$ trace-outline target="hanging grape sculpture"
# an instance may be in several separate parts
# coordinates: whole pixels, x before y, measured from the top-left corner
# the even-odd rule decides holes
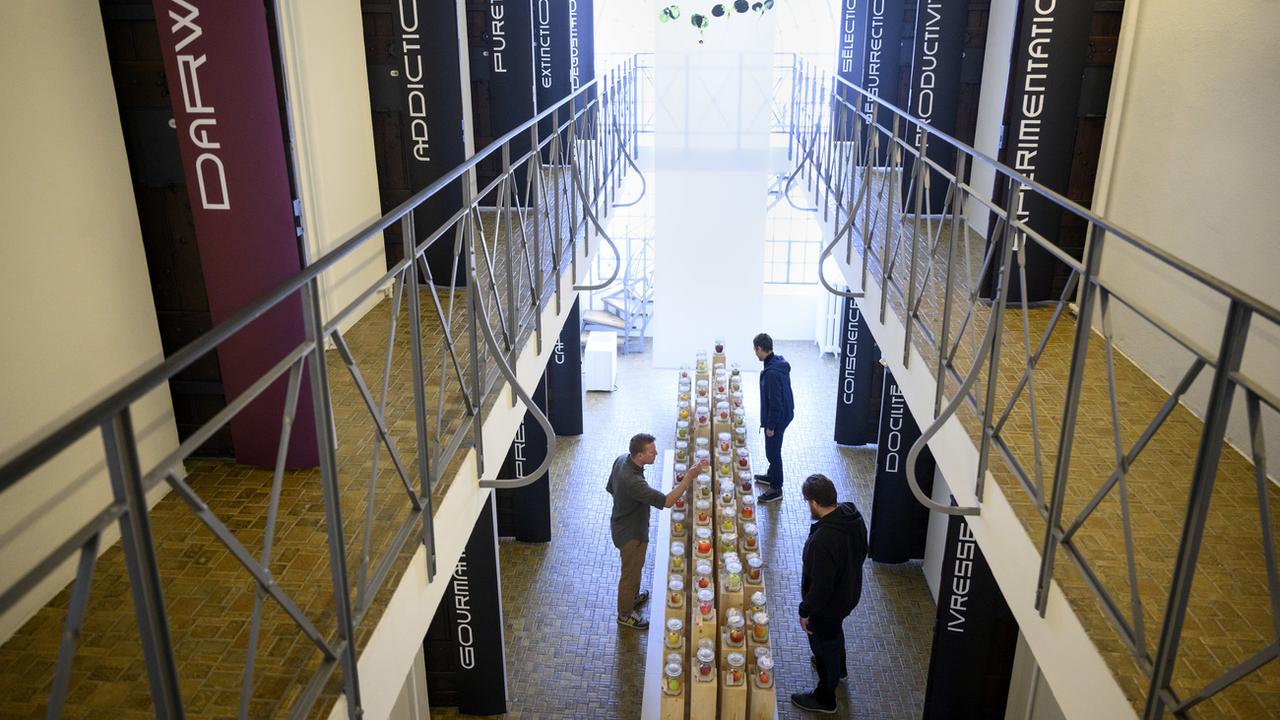
[[[718,3],[712,6],[709,15],[701,12],[693,13],[690,17],[690,24],[699,32],[699,44],[705,43],[705,31],[711,26],[711,17],[728,19],[735,14],[744,14],[751,12],[761,15],[773,9],[776,0],[761,0],[753,3],[748,0],[735,0],[731,3]],[[681,17],[681,8],[677,5],[669,5],[661,8],[659,18],[660,22],[665,23],[677,20]]]

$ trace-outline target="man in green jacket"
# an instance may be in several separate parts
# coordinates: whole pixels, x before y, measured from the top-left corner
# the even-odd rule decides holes
[[[638,611],[649,598],[649,594],[639,590],[642,570],[646,553],[649,529],[649,508],[663,509],[672,507],[680,497],[684,496],[690,483],[706,468],[705,462],[692,466],[677,482],[670,492],[665,494],[649,485],[645,478],[644,467],[654,463],[657,456],[655,437],[645,432],[631,437],[628,453],[620,456],[614,461],[606,489],[614,497],[610,523],[612,541],[621,553],[621,572],[618,585],[617,622],[621,626],[644,630],[650,624]]]

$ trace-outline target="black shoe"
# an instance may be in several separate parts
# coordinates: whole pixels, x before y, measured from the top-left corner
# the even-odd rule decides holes
[[[816,671],[818,671],[818,660],[815,656],[811,656],[810,660],[812,668]],[[847,676],[847,668],[842,668],[839,676],[839,680],[844,680]]]
[[[756,483],[766,486],[771,486],[770,478],[766,475],[758,474],[753,476]]]
[[[777,490],[769,490],[758,496],[757,501],[758,504],[772,503],[773,502],[780,501],[782,497],[782,492]]]
[[[813,693],[795,693],[790,696],[792,704],[802,709],[817,713],[828,714],[834,714],[837,710],[837,706],[833,703],[829,705],[821,703]]]
[[[634,602],[633,608],[637,610],[646,604],[650,598],[650,593],[646,590],[641,590],[637,595]]]

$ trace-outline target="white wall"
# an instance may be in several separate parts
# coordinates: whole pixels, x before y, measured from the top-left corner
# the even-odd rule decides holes
[[[727,338],[729,355],[750,353],[750,338],[761,330],[765,204],[769,162],[774,25],[771,12],[747,22],[723,21],[706,30],[704,44],[699,44],[699,33],[684,19],[658,27],[654,74],[655,116],[655,166],[658,179],[655,189],[654,364],[671,368],[690,362],[696,349],[706,348],[715,336]]]
[[[360,4],[343,0],[281,0],[280,4],[284,65],[295,142],[299,189],[303,204],[308,259],[313,260],[330,251],[381,215]],[[327,322],[387,271],[381,234],[370,239],[321,276],[323,316]],[[352,326],[382,295],[374,295],[341,325],[344,331]]]
[[[389,716],[390,720],[426,720],[430,717],[428,701],[424,651],[420,644],[417,653],[405,679],[400,694],[390,712]]]
[[[158,327],[109,65],[102,20],[96,3],[35,0],[0,2],[0,137],[6,138],[0,167],[0,277],[0,462],[84,409],[108,387],[120,384],[162,358]],[[7,588],[31,566],[111,501],[100,436],[92,433],[0,496],[0,587]],[[132,407],[144,470],[178,445],[169,392],[164,386]],[[7,639],[74,576],[73,564],[66,564],[0,620],[0,643]],[[114,531],[100,547],[104,550],[119,535]]]
[[[1011,61],[1017,28],[1016,24],[1019,0],[991,0],[974,143],[975,149],[991,158],[998,158],[1000,134],[1003,123]],[[988,164],[974,163],[970,181],[977,195],[989,201],[992,196],[995,177],[995,169]],[[981,202],[971,197],[967,202],[966,212],[970,227],[985,237],[987,228],[989,212]]]
[[[1025,637],[1020,633],[1018,637],[1006,708],[1005,720],[1065,720],[1066,717],[1040,671]]]
[[[1280,283],[1275,282],[1280,260],[1275,224],[1275,197],[1280,181],[1280,137],[1276,131],[1280,110],[1280,46],[1274,31],[1280,24],[1280,5],[1270,0],[1241,0],[1207,6],[1194,0],[1131,0],[1126,4],[1094,201],[1097,212],[1157,246],[1273,306],[1280,306]],[[1225,303],[1179,273],[1155,267],[1149,256],[1113,241],[1107,243],[1101,273],[1121,291],[1216,354],[1225,316]],[[1191,356],[1131,314],[1116,313],[1116,332],[1119,348],[1167,389],[1176,384]],[[1280,333],[1273,325],[1254,321],[1244,370],[1274,394],[1280,394]],[[1247,448],[1243,403],[1238,398],[1228,435],[1238,447]],[[1208,375],[1190,393],[1189,406],[1202,415]],[[1280,447],[1280,418],[1269,412],[1267,443]]]
[[[826,290],[817,285],[785,285],[763,284],[762,318],[761,327],[763,332],[768,332],[775,341],[784,340],[815,341],[819,309],[825,298]]]

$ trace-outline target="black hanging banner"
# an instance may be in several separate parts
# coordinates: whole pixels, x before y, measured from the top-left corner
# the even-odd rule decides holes
[[[569,64],[570,92],[576,91],[582,86],[595,78],[594,28],[594,0],[568,0],[569,24]]]
[[[949,136],[955,133],[961,86],[961,75],[968,18],[968,0],[921,0],[917,7],[908,113]],[[921,212],[925,215],[943,215],[948,183],[935,174],[924,181],[925,166],[921,168],[923,189]],[[915,213],[913,172],[915,160],[907,158],[903,162],[902,203],[909,213]],[[952,146],[941,142],[932,142],[926,152],[930,159],[950,171],[955,163]],[[917,150],[926,131],[914,124],[905,138]]]
[[[462,163],[467,158],[463,130],[458,118],[462,117],[462,93],[459,67],[460,51],[456,4],[421,0],[401,0],[393,4],[363,2],[371,99],[375,117],[397,117],[398,131],[391,142],[375,121],[376,141],[379,145],[379,170],[384,212],[391,209]],[[418,242],[425,240],[462,207],[461,179],[425,201],[412,213]],[[449,285],[453,269],[452,234],[447,234],[428,249],[425,254],[434,284]],[[466,269],[460,263],[455,278],[459,286],[465,285]],[[398,246],[390,253],[397,259],[404,256]],[[390,16],[387,36],[384,17]],[[402,170],[404,178],[390,178]]]
[[[440,602],[424,643],[427,668],[428,693],[433,706],[457,707],[461,713],[475,715],[498,715],[507,712],[507,695],[502,615],[494,505],[492,496],[485,504]]]
[[[922,434],[891,371],[885,367],[883,391],[881,397],[879,430],[868,555],[874,561],[885,563],[900,563],[924,557],[930,511],[914,497],[909,488],[906,473],[907,454]],[[925,495],[931,495],[936,464],[927,446],[916,461],[916,477]]]
[[[900,81],[903,23],[905,8],[905,0],[861,0],[866,6],[866,23],[865,60],[862,65],[860,84],[869,94],[893,105],[899,105],[898,90]],[[879,134],[880,148],[876,162],[881,166],[888,165],[888,137],[884,134]],[[892,128],[892,112],[878,112],[876,118],[877,124],[888,129]],[[863,97],[862,112],[870,117],[875,103]]]
[[[533,14],[530,0],[466,0],[474,130],[476,151],[535,117],[533,45]],[[477,165],[477,183],[482,188],[502,173],[500,154],[496,154]],[[513,161],[530,150],[530,138],[523,134],[512,141],[510,154]],[[523,198],[528,176],[523,167],[516,175],[519,196]],[[498,198],[496,191],[482,199],[485,205],[497,205]]]
[[[549,483],[549,473],[544,473],[534,483],[519,488],[497,491],[499,536],[512,537],[523,542],[549,542],[551,538],[551,507]],[[516,477],[523,476],[540,465],[547,456],[548,438],[531,413],[527,410],[500,471],[501,477]],[[539,410],[546,413],[548,402],[547,383],[545,378],[539,382],[532,397]]]
[[[923,720],[986,720],[1004,717],[1018,634],[1018,626],[965,519],[953,514],[949,519],[923,716]]]
[[[557,436],[574,436],[583,434],[583,391],[580,312],[580,297],[574,303],[554,347],[546,369],[545,378],[550,421]]]
[[[851,446],[865,445],[875,442],[878,422],[876,395],[880,386],[875,382],[883,367],[880,363],[880,351],[855,299],[847,298],[842,313],[839,385],[837,394],[834,439],[837,444]]]
[[[866,59],[868,0],[841,0],[841,11],[838,31],[836,61],[836,76],[854,86],[861,85]],[[852,116],[849,109],[835,105],[832,125],[840,140],[852,140],[854,136]],[[840,100],[856,109],[860,109],[862,96],[841,83],[836,94]]]
[[[1010,116],[1001,161],[1058,193],[1066,194],[1071,174],[1084,70],[1087,59],[1094,4],[1022,0],[1020,28],[1016,42],[1007,103]],[[1059,206],[1019,184],[1003,203],[1022,222],[1051,243],[1058,239],[1063,215]],[[1026,257],[1026,299],[1033,302],[1055,299],[1054,276],[1058,261],[1049,253],[1031,242]],[[1009,299],[1021,300],[1024,292],[1016,272],[1010,286]],[[994,294],[993,270],[984,279],[983,296],[989,298]]]
[[[538,112],[553,106],[571,93],[570,12],[568,0],[533,0],[534,13],[533,24],[533,45],[535,76],[535,105]],[[570,112],[566,109],[555,118],[549,117],[539,123],[540,137],[549,137],[554,131],[555,121],[564,126],[570,119]],[[544,162],[560,164],[566,156],[565,136],[561,135],[560,158],[552,158],[550,143],[545,147],[543,153]]]

